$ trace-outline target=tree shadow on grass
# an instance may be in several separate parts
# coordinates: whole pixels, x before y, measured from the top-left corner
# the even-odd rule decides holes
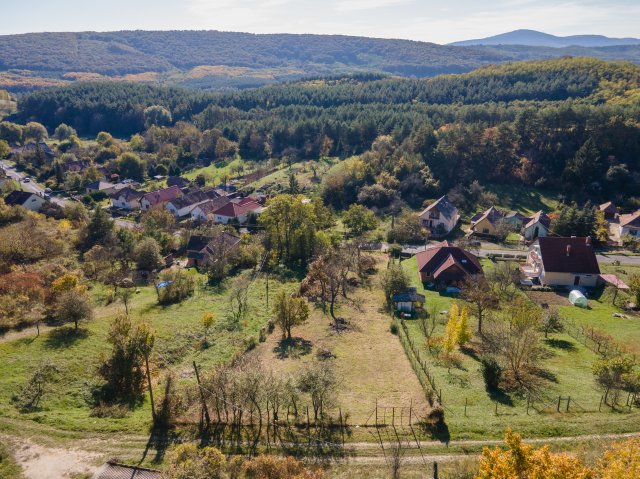
[[[300,337],[295,337],[290,339],[286,338],[279,341],[277,346],[273,350],[273,351],[279,359],[294,358],[309,354],[312,348],[312,342]]]
[[[89,335],[89,331],[87,329],[81,328],[77,330],[72,327],[61,327],[51,331],[48,335],[45,341],[45,347],[52,349],[66,348],[73,345],[75,343],[80,340],[86,339]]]
[[[558,383],[558,379],[556,375],[550,371],[540,368],[536,368],[532,370],[532,374],[539,378],[541,378],[551,382]]]
[[[574,352],[576,349],[575,345],[571,342],[566,340],[552,338],[544,339],[545,344],[555,349],[560,349],[569,352]]]
[[[500,404],[508,406],[513,406],[514,404],[513,400],[508,393],[499,388],[494,388],[492,389],[487,389],[487,392],[491,400]]]

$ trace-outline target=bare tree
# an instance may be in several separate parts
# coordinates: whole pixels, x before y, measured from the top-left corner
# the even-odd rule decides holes
[[[473,312],[478,321],[478,334],[483,335],[483,323],[485,312],[498,306],[498,301],[487,281],[481,274],[475,276],[469,276],[465,281],[462,287],[462,298],[471,303]]]
[[[246,315],[248,311],[248,290],[250,282],[247,278],[241,277],[235,281],[230,290],[228,300],[228,306],[227,310],[229,318],[236,328],[239,323]]]
[[[350,286],[348,279],[351,274],[357,271],[356,257],[350,249],[339,248],[331,250],[321,256],[310,265],[309,272],[303,285],[303,289],[316,287],[320,290],[321,298],[329,303],[330,314],[334,321],[337,328],[339,325],[339,320],[335,313],[335,306],[339,297],[341,296],[348,300],[348,293]]]
[[[493,270],[486,276],[493,291],[497,294],[508,299],[512,299],[517,289],[517,283],[519,276],[518,270],[512,267],[511,263],[506,261],[502,262],[497,262]]]

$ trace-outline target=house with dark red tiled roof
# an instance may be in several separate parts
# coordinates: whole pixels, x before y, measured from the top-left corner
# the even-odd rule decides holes
[[[149,209],[155,206],[164,204],[169,201],[182,196],[182,192],[179,187],[175,186],[170,187],[146,193],[140,200],[140,208],[144,211]]]
[[[448,241],[444,241],[437,246],[418,253],[416,257],[418,265],[418,271],[422,282],[430,282],[444,284],[454,284],[459,283],[471,276],[482,275],[483,273],[482,267],[477,257],[471,253],[459,247],[451,245]]]
[[[561,286],[568,287],[572,286],[595,287],[599,277],[600,271],[592,241],[589,237],[540,237],[530,245],[526,263],[521,269],[522,273],[530,278],[537,278],[543,286]]]
[[[250,198],[243,198],[241,199],[233,199],[220,208],[213,212],[214,220],[216,223],[225,224],[235,220],[241,224],[246,223],[250,214],[261,214],[263,207],[258,202]]]

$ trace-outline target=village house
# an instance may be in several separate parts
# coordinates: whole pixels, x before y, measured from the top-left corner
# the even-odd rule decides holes
[[[455,227],[459,219],[458,210],[449,200],[446,195],[440,198],[426,208],[420,213],[419,218],[421,225],[429,230],[432,237],[443,237],[450,233]]]
[[[220,197],[218,198],[211,199],[199,204],[192,209],[190,216],[193,221],[201,222],[210,221],[214,221],[214,217],[213,213],[217,210],[225,205],[231,201],[228,197]]]
[[[504,221],[508,224],[513,231],[521,231],[522,229],[532,218],[528,217],[517,211],[512,211],[507,213],[504,217]]]
[[[418,253],[416,256],[420,278],[422,282],[427,283],[431,282],[444,285],[459,284],[469,277],[483,274],[482,267],[476,256],[471,253],[456,246],[451,245],[448,241],[444,241],[437,246]]]
[[[580,286],[585,287],[595,287],[598,281],[600,270],[592,243],[591,238],[587,237],[539,237],[530,246],[525,265],[520,268],[525,277],[538,280],[543,286],[562,287]]]
[[[494,238],[498,238],[506,236],[504,218],[504,214],[493,206],[483,212],[479,213],[471,218],[471,232],[476,235]]]
[[[630,235],[635,237],[640,238],[640,210],[636,211],[636,212],[628,214],[624,214],[619,216],[619,233],[621,240],[624,235]]]
[[[117,191],[116,185],[112,183],[104,181],[96,181],[86,185],[85,188],[86,193],[89,194],[100,192],[104,192],[108,196]]]
[[[206,192],[198,190],[191,192],[183,195],[183,196],[169,200],[166,204],[166,209],[176,216],[176,218],[184,217],[189,215],[195,207],[204,202],[212,199]]]
[[[131,210],[139,209],[141,200],[145,193],[137,191],[130,187],[126,187],[110,195],[112,208]]]
[[[169,201],[182,196],[181,190],[176,186],[170,187],[150,192],[143,195],[140,201],[140,208],[143,212],[153,207],[164,204]]]
[[[412,313],[417,310],[422,309],[425,302],[425,296],[418,293],[416,287],[412,287],[403,292],[392,295],[392,302],[394,305],[396,311],[403,313]]]
[[[38,143],[30,142],[25,145],[12,148],[11,153],[12,157],[14,155],[29,153],[42,153],[49,164],[56,158],[56,154],[46,142],[42,141]]]
[[[523,228],[522,233],[523,238],[528,241],[532,241],[539,237],[544,237],[548,236],[551,220],[548,215],[542,211],[538,211],[529,221]]]
[[[192,235],[189,239],[186,249],[187,253],[187,267],[205,268],[210,266],[216,261],[226,255],[240,244],[241,238],[226,231],[214,236]]]
[[[617,209],[614,203],[610,201],[599,205],[599,210],[603,212],[606,220],[612,220],[616,218],[617,214]]]
[[[166,182],[167,187],[177,186],[180,189],[189,187],[192,183],[187,179],[183,177],[179,176],[168,176]]]
[[[8,195],[4,199],[5,204],[9,206],[21,206],[31,211],[39,211],[46,202],[46,199],[36,193],[14,190]]]
[[[223,224],[227,224],[232,221],[236,221],[241,224],[246,223],[250,214],[261,214],[263,207],[258,202],[250,198],[243,198],[241,199],[233,199],[218,209],[213,212],[214,220],[215,223]]]

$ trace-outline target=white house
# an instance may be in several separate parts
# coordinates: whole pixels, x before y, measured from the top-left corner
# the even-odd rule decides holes
[[[226,204],[230,202],[230,199],[226,197],[220,197],[205,201],[195,206],[192,210],[190,214],[191,220],[199,222],[210,221],[214,221],[214,212]]]
[[[458,209],[449,200],[446,195],[440,198],[422,211],[419,216],[420,223],[429,230],[432,237],[443,237],[450,233],[455,227],[459,219]]]
[[[543,211],[539,211],[523,226],[522,235],[526,241],[532,241],[539,237],[544,237],[548,236],[551,220]]]
[[[195,191],[194,192],[186,194],[182,196],[168,201],[164,207],[178,218],[189,216],[195,207],[211,199],[204,191]]]
[[[144,192],[139,192],[131,188],[126,187],[110,195],[112,207],[117,208],[130,210],[139,209],[140,207],[140,199],[144,196]]]
[[[14,190],[4,199],[6,205],[13,206],[21,206],[32,211],[39,211],[46,202],[46,199],[39,195],[31,192],[29,192]]]
[[[619,222],[620,238],[627,234],[635,237],[640,238],[640,210],[636,211],[636,212],[628,214],[624,214],[619,216]]]
[[[182,191],[176,186],[172,186],[170,187],[154,191],[144,194],[140,201],[140,208],[145,211],[155,206],[164,204],[170,200],[178,198],[182,196]]]
[[[230,221],[237,220],[238,223],[243,224],[247,222],[248,217],[251,213],[258,214],[262,213],[262,206],[254,200],[249,198],[233,199],[213,212],[214,222],[221,224],[228,224]]]
[[[595,287],[600,273],[599,266],[590,237],[539,237],[530,246],[526,263],[521,269],[522,273],[529,278],[537,278],[542,285],[570,287],[574,286]]]

